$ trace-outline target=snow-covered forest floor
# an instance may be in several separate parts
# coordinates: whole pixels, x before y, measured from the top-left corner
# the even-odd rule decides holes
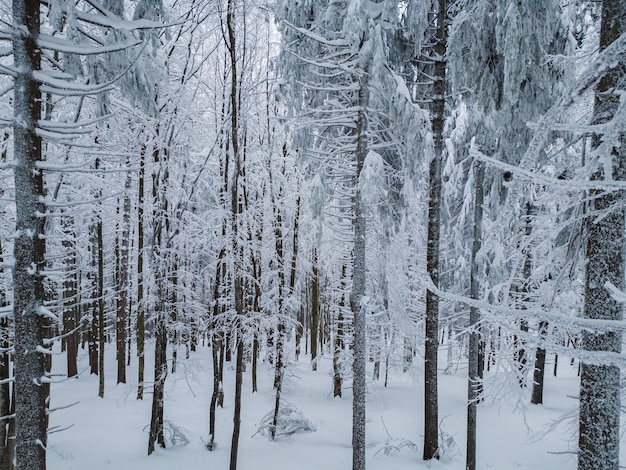
[[[130,364],[128,384],[114,385],[114,350],[107,350],[108,372],[104,399],[98,398],[98,377],[89,375],[86,352],[81,350],[80,363],[82,372],[77,379],[61,381],[52,385],[52,408],[79,402],[72,407],[52,412],[49,426],[61,431],[50,434],[48,453],[48,470],[91,469],[142,470],[228,468],[232,427],[234,387],[234,363],[226,364],[224,408],[217,411],[217,450],[207,451],[209,405],[212,391],[211,349],[200,347],[186,361],[181,350],[177,372],[168,376],[166,387],[165,419],[186,437],[189,443],[158,450],[151,456],[146,455],[151,402],[150,393],[141,401],[136,400],[136,359]],[[259,392],[252,395],[249,369],[245,373],[238,469],[242,470],[325,469],[347,469],[351,467],[351,427],[352,399],[349,380],[344,380],[343,398],[332,398],[332,361],[328,356],[322,359],[316,372],[311,371],[308,357],[301,357],[299,362],[289,365],[283,397],[315,425],[317,431],[283,436],[273,443],[257,431],[258,424],[273,407],[273,371],[267,363],[259,362]],[[422,397],[421,362],[418,358],[410,371],[403,374],[399,367],[390,367],[388,386],[368,380],[367,423],[367,467],[373,470],[398,470],[424,468],[457,470],[465,467],[466,371],[462,362],[448,374],[440,373],[439,400],[442,440],[446,453],[440,462],[423,462],[422,457]],[[513,389],[503,389],[498,403],[487,402],[479,407],[478,444],[478,469],[512,469],[555,470],[576,468],[575,418],[566,421],[544,436],[538,434],[554,421],[577,407],[577,366],[560,357],[557,379],[551,375],[553,356],[549,355],[544,402],[540,407],[528,404],[529,389],[520,394]],[[65,373],[65,356],[54,357],[53,374]],[[148,353],[145,371],[151,371],[152,353]],[[371,362],[367,374],[371,379]]]

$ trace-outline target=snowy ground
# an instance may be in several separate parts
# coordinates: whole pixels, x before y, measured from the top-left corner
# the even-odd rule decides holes
[[[217,412],[217,449],[210,453],[205,446],[208,436],[208,414],[212,385],[209,349],[199,348],[189,359],[180,361],[177,373],[169,375],[166,388],[165,418],[183,431],[189,440],[189,444],[159,450],[150,457],[146,455],[151,399],[149,394],[144,401],[136,401],[136,360],[129,369],[130,383],[116,386],[113,352],[108,350],[108,373],[104,400],[97,397],[98,379],[86,370],[76,379],[54,384],[52,390],[52,408],[78,402],[74,407],[53,412],[50,425],[69,429],[50,434],[48,450],[48,470],[91,469],[138,470],[228,468],[233,411],[234,373],[229,363],[225,375],[225,406]],[[257,423],[272,409],[272,371],[262,362],[259,368],[259,393],[250,394],[249,371],[245,374],[239,461],[238,469],[351,469],[351,391],[346,385],[343,398],[332,398],[330,360],[323,359],[317,372],[311,372],[308,360],[302,359],[291,367],[284,397],[299,408],[318,427],[315,432],[284,436],[273,443],[257,432]],[[421,371],[419,365],[410,374],[391,369],[388,387],[384,388],[381,382],[370,382],[368,386],[367,467],[372,470],[403,470],[422,468],[457,470],[464,469],[466,377],[461,366],[451,375],[440,374],[440,417],[449,455],[440,462],[421,461],[422,403]],[[576,467],[573,421],[561,425],[553,432],[539,439],[533,439],[545,426],[576,406],[577,385],[576,367],[561,359],[558,378],[547,377],[544,406],[532,406],[506,399],[495,405],[483,404],[479,410],[479,431],[478,465],[480,469],[516,469],[551,470],[572,469]],[[55,373],[65,372],[64,356],[56,356]],[[80,359],[81,368],[86,369],[86,353]],[[151,366],[147,360],[147,376],[151,376]],[[399,452],[384,453],[385,448]]]

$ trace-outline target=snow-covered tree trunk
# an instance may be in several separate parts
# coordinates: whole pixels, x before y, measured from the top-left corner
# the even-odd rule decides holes
[[[581,363],[580,393],[578,470],[590,470],[594,469],[615,470],[619,469],[620,423],[620,367],[609,363],[603,353],[621,353],[622,334],[616,331],[597,332],[583,331],[582,348],[588,351],[594,351],[600,363]],[[584,318],[619,321],[623,318],[623,306],[613,298],[608,289],[608,282],[619,290],[624,290],[624,231],[623,192],[592,191],[586,253],[587,260],[584,311]],[[624,63],[611,67],[597,85],[595,97],[593,124],[608,124],[614,117],[624,95],[617,88],[623,86],[626,75]],[[598,156],[610,162],[611,175],[598,173],[596,179],[626,180],[626,164],[624,152],[626,140],[622,129],[617,135],[594,136],[594,148],[602,153]],[[600,51],[604,50],[626,32],[626,3],[622,0],[604,0],[601,20]],[[615,127],[624,123],[613,123]]]
[[[428,206],[427,249],[426,271],[435,288],[439,286],[439,273],[442,183],[441,174],[445,150],[443,134],[445,114],[446,69],[447,23],[447,0],[438,0],[436,43],[434,49],[434,79],[432,103],[432,128],[434,147],[434,155],[429,167],[430,189]],[[438,458],[438,436],[439,432],[438,411],[438,363],[439,299],[435,292],[429,289],[426,293],[426,304],[424,402],[424,447],[423,458],[426,460]]]
[[[16,468],[23,470],[46,470],[47,420],[45,387],[41,386],[46,379],[45,358],[43,353],[44,323],[47,314],[43,304],[44,294],[45,239],[44,234],[44,192],[42,171],[36,166],[42,161],[42,140],[37,134],[37,124],[41,117],[41,92],[33,74],[41,67],[41,53],[36,44],[40,28],[40,2],[36,0],[13,0],[13,50],[15,67],[14,98],[14,177],[16,196],[16,232],[14,250],[13,284],[14,288],[15,354],[15,370]]]
[[[366,219],[359,182],[367,151],[367,100],[368,86],[366,69],[363,74],[359,87],[357,102],[359,109],[356,127],[356,165],[354,181],[355,189],[353,206],[354,216],[353,280],[350,303],[353,319],[353,420],[352,424],[353,470],[365,470],[366,387],[366,319],[364,302],[366,275]]]
[[[132,182],[132,177],[130,169],[126,176],[124,191],[122,213],[122,228],[119,258],[118,283],[117,289],[118,293],[118,306],[116,322],[117,367],[117,383],[126,383],[126,326],[128,314],[130,307],[129,282],[128,276],[129,272],[130,248],[130,214],[131,208],[130,193]],[[126,162],[126,166],[130,167],[130,158]]]
[[[147,148],[142,144],[139,164],[138,187],[137,218],[137,306],[136,329],[138,365],[138,378],[137,399],[142,401],[144,390],[145,358],[145,324],[144,273],[144,192],[145,170],[146,156]]]
[[[105,296],[104,285],[105,278],[104,269],[104,245],[102,205],[100,200],[98,204],[100,210],[97,216],[95,235],[97,267],[96,299],[97,317],[98,355],[98,373],[99,377],[98,394],[99,397],[104,397],[105,385],[104,359],[105,355],[105,303],[104,294]],[[100,158],[96,158],[95,165],[97,171],[100,166]],[[98,191],[99,195],[101,195],[101,191]]]

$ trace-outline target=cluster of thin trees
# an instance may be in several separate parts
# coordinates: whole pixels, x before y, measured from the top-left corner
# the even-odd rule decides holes
[[[462,0],[405,1],[383,0],[279,0],[274,3],[245,0],[125,1],[16,0],[2,3],[0,120],[3,124],[0,175],[3,223],[0,234],[0,468],[45,469],[48,414],[63,405],[50,396],[52,350],[60,346],[65,352],[68,379],[79,375],[78,350],[88,351],[88,372],[99,376],[98,396],[106,396],[104,348],[116,348],[117,383],[137,382],[137,399],[153,400],[147,453],[166,446],[164,389],[168,374],[176,374],[179,354],[190,355],[200,343],[211,347],[214,377],[209,416],[210,450],[216,445],[216,414],[227,392],[235,397],[230,469],[236,469],[244,371],[249,370],[254,393],[259,359],[274,367],[275,404],[268,435],[278,436],[284,373],[290,362],[308,354],[315,371],[322,356],[332,356],[334,397],[341,397],[349,380],[353,397],[353,469],[366,468],[366,362],[373,362],[373,380],[387,380],[390,366],[410,370],[416,356],[424,357],[424,460],[441,457],[437,384],[441,343],[448,347],[448,370],[458,350],[468,361],[467,469],[477,469],[476,425],[480,401],[509,381],[508,390],[532,387],[532,403],[542,403],[546,353],[566,355],[580,360],[579,469],[619,468],[620,377],[624,283],[624,90],[626,86],[626,4],[619,0],[593,2]],[[235,391],[223,390],[224,363],[235,361]],[[127,377],[127,365],[136,358],[138,377]],[[145,354],[154,354],[154,371],[145,371]]]

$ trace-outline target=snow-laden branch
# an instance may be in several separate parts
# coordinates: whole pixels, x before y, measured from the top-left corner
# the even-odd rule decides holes
[[[281,22],[304,36],[309,38],[321,44],[336,47],[345,47],[350,45],[350,43],[343,39],[330,40],[308,29],[298,27],[286,20],[282,18]]]
[[[515,175],[536,183],[543,183],[553,188],[571,191],[573,189],[578,191],[597,190],[614,191],[626,189],[626,181],[610,180],[562,179],[550,176],[544,173],[535,171],[510,164],[492,157],[487,156],[474,146],[471,146],[469,152],[470,156],[501,170],[510,172]]]
[[[98,3],[93,0],[86,0],[100,14],[87,13],[79,10],[75,10],[76,18],[84,22],[97,26],[115,29],[121,31],[132,31],[150,29],[160,29],[179,24],[183,22],[165,24],[161,22],[147,20],[143,19],[137,20],[125,20],[121,19]],[[52,0],[41,0],[41,3],[51,9]]]
[[[613,299],[617,302],[622,304],[626,304],[626,292],[622,291],[609,281],[604,284],[604,287],[610,294]]]
[[[94,85],[72,82],[55,77],[50,71],[33,71],[33,76],[35,80],[42,84],[40,91],[60,96],[83,96],[101,93],[112,90],[112,82]]]
[[[422,287],[429,290],[442,299],[467,305],[498,316],[515,321],[522,317],[528,320],[533,319],[539,321],[544,320],[563,327],[568,326],[581,330],[585,330],[593,332],[606,332],[611,331],[622,332],[626,332],[626,321],[622,320],[589,319],[556,313],[546,309],[535,307],[529,307],[522,310],[517,309],[510,305],[495,305],[483,300],[477,300],[461,295],[442,290],[434,286],[432,280],[428,279],[425,281],[418,279],[417,283]]]
[[[136,39],[131,41],[112,44],[104,46],[98,45],[79,44],[63,38],[43,34],[39,34],[37,41],[37,45],[43,49],[48,49],[64,53],[71,53],[79,55],[94,55],[120,51],[140,45],[142,42]]]

